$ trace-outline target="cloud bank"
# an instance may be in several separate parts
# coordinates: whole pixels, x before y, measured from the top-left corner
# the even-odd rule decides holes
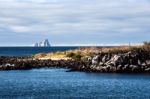
[[[54,44],[71,44],[69,45],[78,44],[86,44],[117,43],[137,42],[141,42],[149,39],[150,35],[149,31],[150,23],[150,0],[0,0],[0,42],[6,42],[2,44],[5,45],[18,44],[23,44],[28,45],[35,41],[42,39],[47,38]],[[23,42],[17,42],[21,40]]]

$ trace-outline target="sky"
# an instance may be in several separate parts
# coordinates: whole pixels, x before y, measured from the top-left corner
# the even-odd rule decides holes
[[[49,39],[49,41],[53,46],[62,45],[72,45],[70,46],[77,45],[109,45],[134,43],[140,43],[144,41],[149,41],[150,35],[150,0],[0,0],[0,46],[29,46],[35,43],[45,39]]]

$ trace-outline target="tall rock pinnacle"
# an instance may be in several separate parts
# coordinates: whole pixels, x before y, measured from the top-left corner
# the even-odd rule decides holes
[[[45,39],[44,43],[44,47],[50,47],[50,43],[49,43],[48,39]]]
[[[44,41],[36,43],[35,44],[34,46],[37,47],[50,47],[51,46],[48,40],[49,39],[45,39]]]

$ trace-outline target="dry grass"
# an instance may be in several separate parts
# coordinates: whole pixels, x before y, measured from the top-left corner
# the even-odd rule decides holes
[[[138,51],[140,50],[150,52],[150,43],[144,43],[143,45],[137,46],[122,46],[107,48],[100,48],[92,47],[86,48],[88,47],[84,48],[81,48],[73,50],[71,50],[63,52],[48,53],[46,54],[42,53],[40,54],[36,54],[34,57],[38,59],[40,58],[44,58],[48,59],[47,58],[51,59],[55,58],[53,59],[57,58],[55,59],[81,59],[86,57],[91,56],[98,53],[109,53],[111,54],[124,53],[135,50],[135,51],[138,50]]]
[[[34,55],[34,58],[37,59],[66,59],[67,58],[65,54],[63,53],[65,52],[58,52],[54,53],[42,53]]]

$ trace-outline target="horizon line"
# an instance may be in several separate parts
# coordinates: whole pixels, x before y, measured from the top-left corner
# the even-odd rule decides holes
[[[92,47],[97,46],[139,46],[144,44],[142,43],[111,43],[113,44],[106,43],[103,43],[99,44],[58,44],[52,45],[52,43],[50,47],[52,47],[63,46],[61,47],[65,46],[63,47],[68,46],[76,46],[74,47],[78,46],[82,46],[80,47],[84,46],[82,47],[86,46],[84,47],[88,46]],[[0,45],[0,47],[34,47],[34,45]]]

